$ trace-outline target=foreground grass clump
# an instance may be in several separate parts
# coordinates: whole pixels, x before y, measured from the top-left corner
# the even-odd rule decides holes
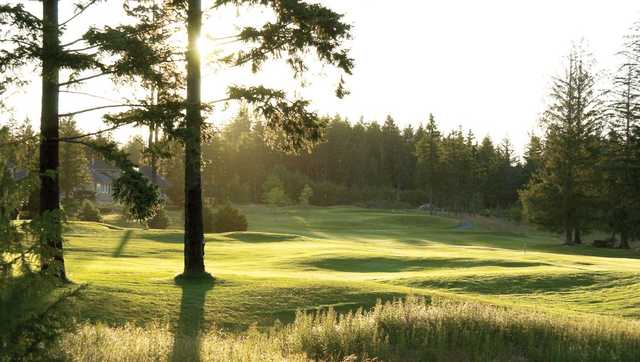
[[[229,334],[213,331],[192,336],[174,335],[169,327],[154,325],[144,328],[131,325],[113,328],[102,325],[95,326],[86,324],[62,339],[53,352],[56,358],[74,361],[197,361],[305,361],[309,360],[346,361],[382,359],[388,361],[484,361],[488,360],[521,361],[640,361],[640,322],[598,317],[571,317],[521,310],[517,311],[478,303],[465,303],[437,300],[428,304],[424,298],[410,297],[405,300],[384,303],[380,302],[370,311],[359,311],[340,315],[331,310],[312,314],[299,312],[294,322],[288,325],[276,326],[263,333],[253,328],[243,334]]]

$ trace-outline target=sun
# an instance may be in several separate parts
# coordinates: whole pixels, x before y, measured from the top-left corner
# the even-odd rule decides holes
[[[196,43],[196,49],[201,60],[205,60],[212,54],[213,50],[213,48],[210,40],[202,34],[198,39]]]

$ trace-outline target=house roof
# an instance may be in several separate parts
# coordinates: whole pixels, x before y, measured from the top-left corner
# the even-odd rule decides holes
[[[100,159],[96,159],[91,161],[90,169],[100,170],[117,171],[118,171],[118,168],[114,166],[110,163],[104,160]]]
[[[111,183],[120,176],[121,170],[111,165],[107,162],[102,160],[94,160],[91,165],[90,170],[94,183],[106,184]],[[137,169],[147,178],[153,182],[153,175],[151,167],[147,166],[142,166]],[[169,183],[165,178],[158,174],[157,173],[155,184],[163,189],[169,188]]]
[[[94,169],[95,168],[90,168],[90,172],[92,177],[94,181],[94,183],[106,184],[110,184],[115,178],[115,177],[111,175],[100,170]]]
[[[159,174],[156,174],[155,184],[159,187],[163,189],[165,189],[169,187],[169,182],[163,177]],[[142,166],[138,168],[140,172],[151,181],[153,182],[153,175],[152,168],[148,166]]]

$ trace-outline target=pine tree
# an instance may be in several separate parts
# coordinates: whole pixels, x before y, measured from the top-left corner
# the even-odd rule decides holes
[[[539,137],[532,133],[530,136],[529,141],[525,149],[524,156],[524,171],[523,180],[529,180],[533,175],[537,173],[540,168],[542,164],[543,150],[543,146],[542,141]]]
[[[614,79],[613,88],[611,93],[614,97],[611,103],[611,116],[608,123],[609,133],[606,158],[604,162],[607,177],[603,184],[604,194],[610,209],[608,213],[608,223],[614,233],[620,233],[620,248],[630,248],[629,241],[639,230],[637,226],[640,222],[640,174],[640,157],[640,99],[640,24],[638,24],[634,33],[628,36],[624,51],[621,54],[623,63]]]
[[[555,79],[551,95],[552,102],[544,114],[543,125],[547,128],[542,167],[527,190],[521,194],[522,201],[533,222],[539,223],[553,230],[562,230],[565,234],[565,243],[569,245],[580,242],[581,232],[590,226],[596,197],[594,193],[594,177],[602,123],[602,99],[596,89],[594,77],[583,53],[580,49],[573,49],[568,58],[568,66],[563,77]],[[546,212],[549,217],[543,216]]]
[[[436,204],[435,194],[440,191],[439,185],[441,168],[440,161],[440,149],[441,135],[434,118],[430,113],[428,122],[425,128],[423,137],[418,140],[416,144],[417,174],[419,187],[423,188],[427,193],[429,197],[429,201],[432,207]]]

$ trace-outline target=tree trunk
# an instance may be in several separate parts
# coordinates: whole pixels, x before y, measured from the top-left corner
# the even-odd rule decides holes
[[[59,163],[59,106],[58,102],[59,90],[59,67],[57,63],[57,55],[59,51],[58,14],[58,0],[43,0],[43,32],[42,69],[41,122],[41,135],[39,168],[40,176],[40,217],[44,220],[45,229],[41,238],[43,249],[41,260],[41,271],[49,272],[62,280],[66,280],[61,230],[60,199],[60,189],[58,173]]]
[[[619,248],[622,249],[630,249],[629,238],[629,234],[627,230],[622,230],[620,234],[620,243]]]
[[[185,142],[185,215],[184,256],[184,276],[193,276],[205,273],[204,258],[203,210],[201,179],[201,125],[202,121],[200,107],[201,101],[200,90],[201,86],[200,63],[200,56],[197,49],[197,42],[200,35],[202,15],[201,0],[189,0],[187,24],[188,38],[187,65],[187,109],[186,118],[187,132]]]
[[[565,226],[565,244],[568,245],[574,245],[572,228],[567,226],[566,228]]]
[[[580,229],[576,227],[574,230],[574,243],[577,244],[582,244],[581,235]]]

